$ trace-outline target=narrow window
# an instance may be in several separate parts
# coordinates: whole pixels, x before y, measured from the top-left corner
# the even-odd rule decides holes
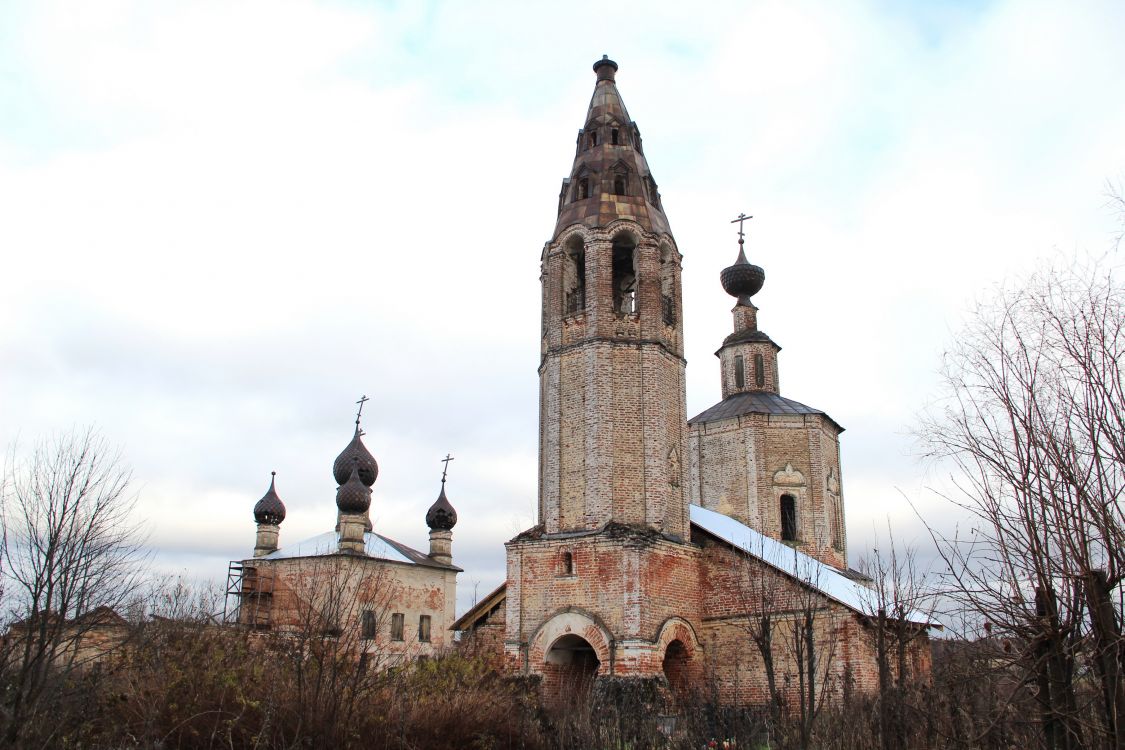
[[[361,617],[361,635],[362,639],[369,640],[374,639],[376,634],[376,619],[374,610],[363,610]]]
[[[596,147],[598,144],[598,135],[596,131],[589,134],[589,147]]]
[[[391,641],[404,641],[404,613],[393,613],[391,621]]]
[[[666,326],[676,325],[675,288],[676,283],[675,276],[676,265],[670,246],[663,246],[661,253],[661,285],[663,321]]]
[[[833,547],[838,550],[843,550],[842,529],[843,521],[840,509],[840,499],[833,497],[832,502],[833,530]]]
[[[783,541],[797,541],[797,535],[796,531],[797,527],[796,509],[795,498],[791,495],[786,494],[781,496],[780,500],[781,520],[781,537]]]
[[[573,556],[571,552],[568,551],[563,553],[562,562],[562,571],[563,575],[574,575],[574,567]]]
[[[429,643],[431,639],[431,616],[427,615],[422,615],[419,617],[418,632],[418,638],[419,642]]]
[[[619,129],[611,129],[611,135],[612,145],[619,145]]]
[[[614,180],[614,194],[621,196],[626,195],[626,176],[622,174],[616,174]]]
[[[613,311],[620,314],[630,314],[637,311],[634,299],[636,286],[635,255],[636,248],[631,239],[627,235],[619,239],[615,239],[612,249],[612,275]]]
[[[589,197],[589,182],[587,178],[583,178],[579,180],[578,187],[578,199],[585,199]]]
[[[754,355],[755,382],[758,387],[764,387],[765,383],[764,359],[762,354],[759,353]]]
[[[737,389],[741,389],[745,387],[744,366],[744,359],[742,355],[736,355],[734,358],[734,376],[735,386]]]
[[[360,654],[358,665],[358,670],[360,674],[365,674],[367,669],[368,663],[368,654],[364,652]]]

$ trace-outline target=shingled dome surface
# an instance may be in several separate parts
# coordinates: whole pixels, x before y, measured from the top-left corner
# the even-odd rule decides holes
[[[359,480],[367,487],[371,487],[377,479],[379,469],[378,464],[361,440],[362,433],[357,428],[353,438],[333,463],[333,474],[337,485],[343,485],[348,481],[353,465],[356,465],[359,473]]]

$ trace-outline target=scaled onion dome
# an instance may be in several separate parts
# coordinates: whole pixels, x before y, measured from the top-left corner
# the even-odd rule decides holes
[[[350,514],[361,514],[368,511],[371,501],[371,491],[361,479],[359,471],[359,459],[353,461],[350,473],[346,480],[338,487],[336,499],[337,506],[341,513]]]
[[[428,526],[431,530],[451,530],[457,524],[457,513],[448,500],[445,491],[445,482],[443,478],[440,495],[427,512],[425,519]]]
[[[277,472],[271,472],[271,483],[267,493],[254,505],[253,512],[256,523],[263,524],[279,525],[284,519],[286,515],[286,510],[284,505],[276,492],[274,478]]]
[[[739,254],[735,264],[722,270],[720,274],[721,284],[727,293],[738,298],[738,304],[749,306],[753,303],[749,299],[763,287],[765,275],[761,267],[750,264],[747,259],[743,247],[743,240],[739,239],[740,248]]]
[[[342,486],[347,482],[353,466],[357,466],[360,481],[369,488],[373,485],[378,475],[379,468],[375,459],[362,442],[362,433],[357,424],[355,433],[352,440],[335,460],[333,466],[333,475],[338,485]]]

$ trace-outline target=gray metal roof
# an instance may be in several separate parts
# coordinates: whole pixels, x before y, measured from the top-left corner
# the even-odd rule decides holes
[[[805,415],[821,415],[827,418],[842,432],[843,428],[824,412],[771,392],[754,391],[735,394],[730,396],[689,420],[689,424],[729,419],[748,414]]]

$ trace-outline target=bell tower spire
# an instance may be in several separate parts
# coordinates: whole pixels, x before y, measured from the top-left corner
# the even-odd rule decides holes
[[[616,219],[629,218],[648,231],[669,234],[670,228],[662,207],[658,190],[645,158],[639,127],[630,117],[615,82],[618,64],[604,55],[593,67],[597,80],[582,129],[578,133],[575,156],[569,177],[563,180],[559,198],[559,211],[554,236],[576,222],[592,228],[607,225]]]
[[[686,450],[683,339],[679,254],[643,151],[639,128],[629,116],[616,85],[617,63],[604,57],[593,65],[597,78],[569,177],[563,181],[557,224],[542,256],[543,336],[541,352],[540,519],[548,533],[599,529],[612,522],[648,528],[685,540],[689,524],[682,457]]]

